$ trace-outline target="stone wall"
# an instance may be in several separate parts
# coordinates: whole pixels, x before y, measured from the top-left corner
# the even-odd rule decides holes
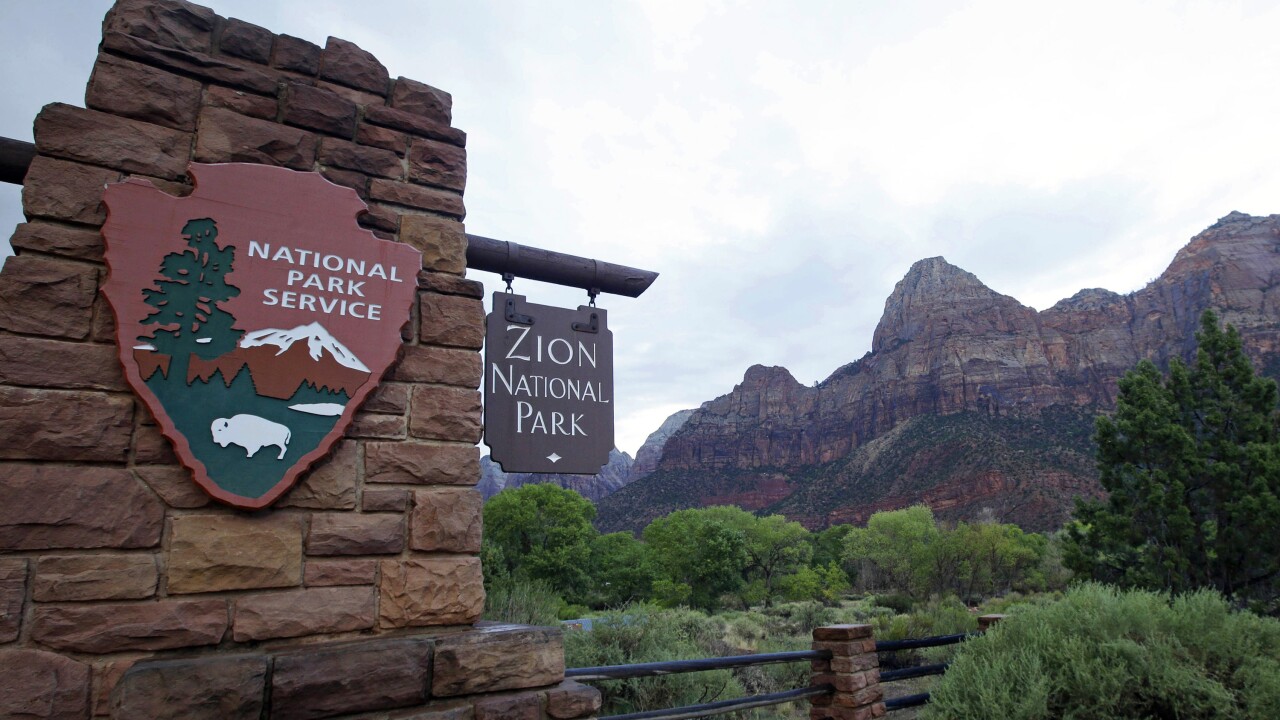
[[[26,220],[12,236],[15,254],[0,271],[0,668],[0,717],[334,717],[406,707],[406,717],[574,717],[593,713],[599,702],[593,690],[565,683],[558,630],[512,627],[473,628],[483,607],[478,453],[483,316],[481,284],[465,278],[465,134],[451,126],[451,96],[417,81],[395,78],[372,55],[333,37],[323,47],[174,0],[121,0],[109,13],[83,108],[54,103],[35,119],[36,157],[26,177],[23,198]],[[250,514],[211,502],[177,460],[148,411],[127,387],[115,353],[112,313],[97,290],[103,279],[103,186],[135,175],[173,194],[189,193],[188,162],[255,162],[318,172],[357,191],[370,207],[359,222],[380,237],[410,243],[424,253],[417,301],[400,356],[333,452],[270,509]]]

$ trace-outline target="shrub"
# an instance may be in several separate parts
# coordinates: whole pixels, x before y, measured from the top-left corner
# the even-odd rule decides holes
[[[1003,718],[1027,720],[1069,717],[1102,720],[1136,718],[1280,718],[1280,621],[1234,611],[1220,595],[1207,590],[1176,597],[1145,591],[1124,591],[1089,583],[1069,591],[1062,601],[1044,605],[1015,607],[1013,614],[983,637],[966,642],[934,691],[925,718]]]
[[[505,578],[497,578],[491,583],[487,583],[484,616],[486,620],[529,625],[557,625],[563,601],[549,584],[543,581]]]

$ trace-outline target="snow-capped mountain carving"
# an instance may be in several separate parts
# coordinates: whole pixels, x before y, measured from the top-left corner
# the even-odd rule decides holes
[[[366,373],[370,370],[349,350],[336,339],[317,321],[288,330],[267,328],[246,333],[240,341],[239,346],[245,348],[273,345],[279,348],[277,355],[282,355],[299,340],[306,340],[310,357],[314,360],[320,360],[322,355],[327,350],[340,365]]]

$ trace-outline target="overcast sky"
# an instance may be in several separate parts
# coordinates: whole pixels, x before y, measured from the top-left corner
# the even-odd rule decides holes
[[[346,38],[375,54],[391,71],[452,92],[455,125],[469,133],[468,232],[657,271],[662,276],[641,299],[602,296],[615,337],[617,445],[631,454],[668,414],[728,392],[751,364],[784,365],[803,383],[812,383],[865,353],[889,292],[916,259],[942,255],[997,290],[1041,310],[1087,286],[1131,292],[1159,274],[1186,240],[1230,211],[1280,214],[1280,2],[813,2],[362,0],[220,0],[213,10],[323,45],[328,35]],[[101,0],[2,1],[0,11],[0,135],[28,140],[39,107],[57,101],[81,105],[108,2]],[[515,289],[537,303],[569,306],[586,302],[585,292],[518,280]],[[0,225],[7,230],[21,220],[17,186],[0,185]],[[494,291],[501,283],[488,273],[471,273]]]

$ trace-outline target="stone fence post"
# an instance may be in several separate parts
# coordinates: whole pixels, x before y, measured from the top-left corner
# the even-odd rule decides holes
[[[830,650],[830,660],[812,660],[812,685],[830,684],[836,689],[832,694],[813,698],[810,714],[811,720],[865,720],[884,716],[886,712],[880,680],[879,661],[875,648],[872,626],[867,624],[825,626],[813,629],[813,650]]]

